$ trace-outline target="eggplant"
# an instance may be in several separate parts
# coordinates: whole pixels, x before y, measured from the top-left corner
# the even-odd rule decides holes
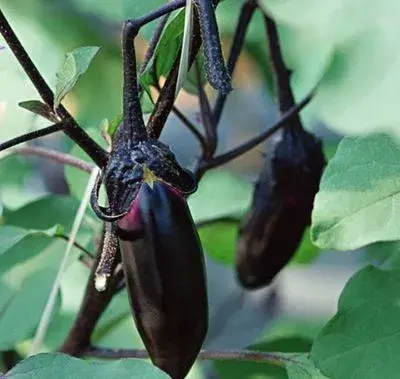
[[[320,181],[326,161],[322,149],[322,145],[320,141],[302,128],[300,124],[296,123],[285,128],[282,133],[281,139],[274,144],[271,149],[272,153],[266,155],[266,160],[254,189],[251,208],[241,224],[239,231],[235,266],[238,280],[246,289],[255,289],[268,285],[293,256],[301,242],[305,230],[310,224],[314,198],[319,188]]]
[[[199,238],[184,196],[178,190],[161,180],[156,180],[150,183],[143,182],[128,214],[117,222],[120,247],[128,292],[131,306],[137,328],[153,363],[168,374],[174,379],[184,378],[192,366],[202,346],[208,327],[208,307],[203,255]]]

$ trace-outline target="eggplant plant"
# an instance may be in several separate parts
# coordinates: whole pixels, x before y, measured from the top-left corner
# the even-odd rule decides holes
[[[262,378],[321,379],[396,377],[400,366],[387,351],[398,349],[398,273],[397,167],[400,150],[395,140],[385,134],[364,135],[366,130],[381,132],[382,124],[396,133],[397,128],[389,126],[398,114],[388,111],[381,114],[362,108],[370,117],[355,117],[353,107],[339,107],[347,102],[328,95],[337,93],[345,99],[356,80],[355,67],[366,43],[355,44],[361,33],[377,24],[371,17],[348,26],[347,5],[326,15],[302,1],[283,4],[271,0],[175,0],[150,2],[145,11],[119,22],[118,60],[122,79],[121,114],[93,137],[78,121],[67,96],[73,91],[81,76],[92,69],[91,63],[100,50],[97,46],[83,46],[68,53],[56,76],[53,90],[27,52],[30,48],[19,39],[18,28],[9,22],[7,7],[0,4],[0,59],[11,53],[42,99],[23,101],[18,105],[51,124],[0,143],[0,161],[12,155],[28,155],[51,160],[92,175],[79,206],[69,198],[53,197],[53,201],[37,200],[28,218],[25,208],[14,210],[0,206],[0,377],[4,378],[132,377],[184,379],[199,360],[215,361],[213,375],[223,378],[250,378],[262,371]],[[212,242],[229,234],[231,249],[228,259],[243,294],[254,294],[256,289],[273,288],[279,273],[293,262],[307,241],[312,248],[346,250],[368,246],[369,259],[379,258],[384,267],[367,266],[350,279],[339,299],[338,313],[324,326],[316,338],[296,348],[261,342],[244,349],[207,349],[208,336],[215,332],[211,319],[205,255],[217,256],[214,245],[207,240],[210,224],[213,232]],[[276,98],[278,120],[242,143],[221,153],[220,122],[229,95],[235,88],[238,60],[243,51],[255,58],[268,81],[268,88]],[[268,141],[259,175],[244,211],[221,214],[211,220],[199,220],[189,204],[212,172]],[[190,167],[183,166],[176,157],[179,153],[159,138],[171,113],[180,119],[201,148]],[[352,120],[355,126],[342,141],[332,159],[327,162],[326,145],[307,127],[303,111],[310,103],[333,130],[343,132],[345,121]],[[70,323],[63,322],[62,306],[69,307],[68,291],[60,291],[70,263],[89,270],[82,300]],[[99,342],[111,325],[116,327],[128,313],[129,331],[138,333],[143,349],[132,345],[104,346]],[[70,154],[25,143],[58,132],[64,133],[91,161]],[[198,102],[199,128],[179,108],[178,95],[189,83]],[[50,242],[69,241],[63,259],[51,253]],[[389,52],[363,60],[376,69]],[[153,32],[144,52],[138,48],[151,25]],[[40,218],[44,211],[52,215],[52,229]],[[219,8],[230,8],[229,18],[220,17]],[[220,37],[228,23],[230,42]],[[376,5],[378,17],[391,17]],[[340,19],[345,27],[339,31],[334,21]],[[387,37],[375,45],[383,46],[392,39]],[[272,295],[266,307],[277,305]],[[379,29],[368,46],[384,32]],[[356,98],[354,108],[367,102]],[[372,325],[372,309],[379,321]],[[354,154],[358,160],[356,164],[348,158]],[[322,13],[321,19],[314,20],[312,15]],[[201,201],[212,201],[208,193]],[[397,85],[387,91],[394,95]],[[69,254],[74,247],[80,255]],[[3,115],[0,97],[0,122]],[[297,11],[300,3],[304,16]]]

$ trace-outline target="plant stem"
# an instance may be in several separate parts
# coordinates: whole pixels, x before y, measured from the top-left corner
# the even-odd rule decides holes
[[[228,60],[227,67],[228,72],[230,76],[232,76],[238,59],[243,46],[246,33],[248,26],[255,11],[257,7],[257,2],[254,0],[247,0],[243,5],[241,11],[238,22],[236,28],[230,53]],[[220,92],[217,98],[214,108],[214,120],[218,126],[221,116],[228,94]]]
[[[38,138],[52,134],[56,132],[64,130],[67,126],[65,122],[60,122],[45,128],[24,134],[24,135],[19,136],[0,144],[0,152],[7,149],[22,143]]]
[[[207,160],[212,158],[216,150],[218,143],[218,138],[217,129],[213,113],[206,93],[201,82],[200,69],[196,61],[196,77],[197,85],[199,96],[200,110],[202,123],[205,131],[206,137],[206,145],[204,150],[203,148],[203,159]]]
[[[44,102],[52,108],[54,105],[54,96],[52,91],[37,69],[8,22],[3,12],[0,9],[0,32],[3,36],[12,51],[22,67],[39,93]],[[58,114],[65,123],[68,120],[66,127],[63,131],[67,135],[79,145],[93,160],[99,167],[103,167],[106,163],[108,158],[108,153],[99,145],[93,140],[89,136],[76,122],[64,107],[61,104],[57,109]]]
[[[204,137],[197,129],[189,119],[175,106],[173,106],[172,110],[173,112],[178,118],[188,129],[195,137],[198,141],[203,151],[204,150],[206,149],[206,142]]]
[[[186,5],[186,0],[174,0],[165,4],[145,15],[139,18],[135,18],[135,22],[139,27],[139,28],[159,18],[171,13],[173,11],[183,7]]]
[[[196,174],[201,177],[201,173],[224,164],[242,155],[250,150],[256,146],[260,143],[264,141],[281,128],[287,125],[288,122],[295,117],[297,117],[299,112],[310,102],[312,98],[312,94],[310,94],[297,105],[296,105],[282,115],[280,119],[270,128],[230,151],[226,153],[220,155],[206,162],[199,168],[200,173]]]
[[[123,30],[123,39],[122,43],[123,49],[123,71],[124,75],[123,92],[123,122],[124,140],[127,141],[143,140],[147,138],[146,128],[143,120],[143,116],[139,97],[137,76],[136,59],[134,41],[140,27],[135,21],[129,20],[124,23]]]
[[[90,173],[94,167],[93,165],[68,154],[59,152],[55,150],[38,147],[28,146],[23,146],[11,150],[11,154],[15,154],[27,156],[36,156],[44,158],[50,159],[59,163],[71,166],[83,171]]]
[[[293,360],[283,354],[276,353],[260,352],[249,350],[201,350],[197,359],[204,360],[228,360],[243,361],[264,362],[282,366],[286,362],[293,362]],[[109,359],[132,358],[139,358],[146,359],[150,357],[145,349],[113,349],[91,346],[85,351],[84,355],[94,357]]]
[[[291,72],[285,65],[283,57],[276,24],[266,13],[264,16],[264,22],[269,44],[270,57],[275,77],[275,85],[277,94],[279,110],[281,114],[292,108],[295,104],[295,100],[290,83],[290,78]]]

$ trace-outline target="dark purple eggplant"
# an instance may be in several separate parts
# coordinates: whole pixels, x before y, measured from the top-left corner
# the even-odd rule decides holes
[[[238,280],[245,288],[254,289],[270,284],[279,271],[286,265],[293,256],[301,241],[306,227],[310,224],[314,198],[319,188],[320,179],[326,162],[323,154],[321,142],[299,125],[291,125],[283,130],[281,139],[271,147],[272,154],[267,154],[265,163],[254,189],[252,205],[250,210],[242,222],[239,232],[236,261],[236,268]]]
[[[174,379],[184,378],[192,366],[202,346],[208,328],[208,308],[203,255],[198,235],[185,200],[179,191],[162,181],[156,180],[150,184],[142,183],[129,213],[118,222],[120,245],[128,293],[137,328],[153,363],[166,372]]]

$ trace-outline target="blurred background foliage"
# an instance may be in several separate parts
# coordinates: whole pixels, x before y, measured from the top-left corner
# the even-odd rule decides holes
[[[224,168],[208,173],[189,202],[195,221],[204,224],[198,229],[206,252],[210,299],[211,327],[205,346],[214,348],[245,347],[256,343],[255,348],[288,352],[309,350],[311,341],[325,321],[335,312],[337,297],[345,281],[365,261],[357,254],[322,252],[311,243],[308,231],[294,260],[271,288],[245,293],[236,283],[232,268],[238,222],[250,205],[253,182],[263,160],[262,154],[268,147],[264,144]],[[397,92],[399,87],[399,49],[393,49],[393,39],[398,37],[400,5],[395,1],[362,7],[363,0],[340,0],[332,2],[263,0],[262,4],[278,21],[286,60],[293,71],[293,86],[299,99],[319,83],[319,94],[303,114],[307,126],[323,138],[326,157],[333,157],[341,134],[352,134],[385,129],[398,134]],[[5,352],[5,365],[25,355],[66,244],[63,238],[68,235],[74,215],[88,179],[87,174],[51,162],[12,155],[0,159],[0,242],[0,329],[0,349]],[[66,53],[80,46],[101,46],[100,50],[89,69],[63,102],[78,121],[96,140],[104,145],[99,129],[105,119],[112,120],[121,113],[122,95],[120,41],[121,20],[141,15],[161,4],[163,0],[0,0],[0,6],[44,77],[54,88],[56,72]],[[277,118],[272,93],[273,85],[262,18],[259,13],[254,16],[234,78],[235,90],[230,96],[221,121],[219,151],[226,150],[267,127]],[[0,142],[47,124],[19,107],[18,102],[39,98],[37,93],[6,47],[0,50]],[[80,303],[89,271],[78,259],[83,254],[77,249],[63,280],[58,304],[46,342],[46,350],[55,349],[62,341],[71,326]],[[141,341],[133,327],[125,292],[116,297],[98,325],[94,342],[109,347],[141,347]],[[225,378],[286,378],[285,370],[254,364],[225,363],[205,364],[202,372],[195,366],[192,375]],[[189,133],[172,114],[162,137],[172,148],[181,162],[189,168],[200,148]],[[217,12],[224,48],[227,54],[242,0],[223,0]],[[100,227],[91,210],[87,210],[84,224],[78,235],[78,243],[93,252]],[[58,135],[35,140],[34,145],[56,148],[87,160],[87,156],[63,136]],[[183,90],[176,103],[199,127],[197,98]],[[139,60],[143,57],[154,23],[143,29],[137,41]],[[31,313],[29,318],[20,310],[26,308]],[[216,94],[207,86],[212,99]],[[298,266],[311,263],[316,262],[312,267]],[[19,333],[10,333],[17,325]],[[18,355],[8,354],[16,348]]]

